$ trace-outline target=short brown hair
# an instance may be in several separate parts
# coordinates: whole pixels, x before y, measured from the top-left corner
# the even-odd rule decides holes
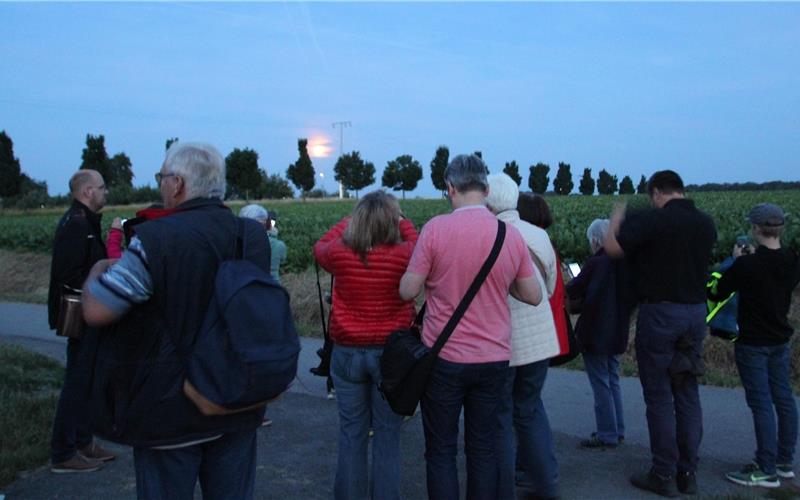
[[[770,238],[779,238],[783,234],[785,227],[784,225],[777,226],[755,225],[753,227],[757,228],[759,233],[764,236]]]
[[[342,238],[344,243],[358,254],[362,261],[366,264],[366,257],[369,251],[375,247],[384,244],[398,244],[401,240],[399,228],[400,209],[397,200],[394,196],[379,189],[366,195],[358,202],[353,212],[352,218],[345,231]]]
[[[517,209],[521,219],[543,229],[549,228],[554,222],[554,220],[548,204],[542,196],[528,192],[520,193],[517,204]]]

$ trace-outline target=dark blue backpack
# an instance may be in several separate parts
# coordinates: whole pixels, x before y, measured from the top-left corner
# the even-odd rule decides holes
[[[242,220],[237,219],[238,231],[236,256],[234,260],[225,260],[220,264],[215,279],[214,291],[201,329],[198,333],[188,361],[184,392],[204,415],[221,415],[245,411],[265,404],[286,390],[296,375],[300,344],[293,322],[288,293],[273,277],[253,263],[241,258],[245,233]]]

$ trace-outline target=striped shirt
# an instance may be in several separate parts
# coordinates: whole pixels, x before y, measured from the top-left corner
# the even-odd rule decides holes
[[[89,283],[89,291],[97,300],[117,314],[123,315],[134,306],[146,302],[153,295],[153,282],[148,265],[146,252],[139,238],[133,237],[127,249],[119,260],[97,279]]]

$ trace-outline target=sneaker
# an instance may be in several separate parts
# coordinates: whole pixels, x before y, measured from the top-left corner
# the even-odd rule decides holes
[[[676,486],[676,483],[671,476],[661,476],[652,469],[646,472],[636,473],[630,477],[630,481],[635,487],[652,492],[665,497],[678,497],[679,493]]]
[[[589,439],[581,441],[579,447],[583,449],[600,449],[598,450],[615,449],[618,445],[615,443],[607,443],[599,439],[596,435],[592,435]]]
[[[725,477],[729,480],[735,483],[746,486],[759,486],[769,488],[776,488],[780,486],[780,482],[778,478],[777,474],[768,474],[762,471],[760,466],[751,463],[746,465],[739,471],[726,473]]]
[[[676,479],[677,487],[680,492],[689,495],[693,495],[697,493],[697,485],[696,476],[694,472],[678,472]]]
[[[103,462],[110,461],[114,460],[117,456],[103,448],[95,441],[94,441],[82,449],[78,450],[80,454],[87,458],[92,459],[99,460]]]
[[[272,425],[273,421],[265,416],[262,421],[260,425],[262,426],[260,427],[267,427]]]
[[[793,471],[793,464],[776,464],[776,473],[780,478],[791,479],[795,478],[795,474]]]
[[[327,399],[330,400],[334,400],[336,396],[335,395],[335,389],[330,389],[327,393]]]
[[[104,466],[104,462],[100,460],[86,457],[79,452],[77,452],[72,458],[60,463],[51,465],[51,472],[56,473],[74,473],[91,472],[99,470]]]

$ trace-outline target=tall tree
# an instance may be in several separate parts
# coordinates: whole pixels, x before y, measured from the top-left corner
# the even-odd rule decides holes
[[[628,175],[624,176],[619,185],[619,195],[635,194],[635,189],[631,178]]]
[[[382,185],[396,191],[402,191],[402,196],[405,200],[405,192],[414,190],[422,176],[422,168],[419,162],[413,159],[411,155],[402,155],[393,160],[388,162],[382,176]]]
[[[132,187],[132,180],[134,176],[132,169],[132,164],[130,159],[123,151],[110,158],[109,177],[111,178],[106,181],[112,186],[123,186]]]
[[[13,150],[13,141],[3,130],[0,134],[0,198],[4,198],[17,196],[20,192],[22,177],[21,169],[19,161],[14,155]]]
[[[82,152],[82,162],[79,169],[93,169],[100,173],[107,184],[112,187],[110,171],[110,159],[106,151],[103,134],[96,136],[87,133],[86,142],[86,146]]]
[[[647,181],[644,175],[641,175],[641,177],[637,187],[637,193],[640,194],[647,194]]]
[[[562,162],[559,162],[556,177],[553,182],[555,193],[561,195],[567,195],[571,193],[574,187],[574,183],[572,179],[571,168],[570,164]]]
[[[430,164],[431,174],[431,181],[436,189],[442,192],[443,197],[447,189],[444,177],[444,173],[449,161],[449,150],[447,146],[441,145],[437,149],[434,157]]]
[[[175,138],[170,138],[166,140],[165,147],[166,150],[169,150],[170,146],[174,143],[179,141],[179,138],[177,137],[173,137]]]
[[[355,191],[358,199],[358,191],[374,183],[375,181],[375,168],[373,163],[364,161],[357,150],[350,153],[342,155],[337,161],[334,167],[334,178],[343,185],[346,189]]]
[[[528,183],[530,189],[534,192],[540,194],[544,193],[547,189],[550,180],[548,175],[550,170],[550,166],[540,162],[530,167],[530,171]]]
[[[276,174],[267,176],[263,169],[261,172],[262,179],[260,197],[268,199],[274,199],[293,198],[294,192],[286,179]]]
[[[226,181],[229,193],[238,198],[249,199],[251,194],[256,194],[260,187],[262,179],[260,170],[258,166],[258,153],[250,148],[240,149],[236,148],[225,158],[226,168]]]
[[[301,137],[298,141],[298,146],[299,156],[298,160],[287,168],[287,177],[301,192],[304,199],[307,192],[313,188],[315,183],[315,171],[307,150],[307,146],[308,140]]]
[[[597,183],[597,189],[599,194],[604,195],[614,194],[618,188],[618,183],[617,176],[609,174],[604,168],[599,173]]]
[[[515,181],[518,186],[521,185],[522,178],[519,174],[519,168],[517,162],[513,160],[510,162],[506,162],[503,171],[505,173]]]
[[[579,186],[579,190],[581,194],[585,195],[590,196],[594,193],[595,187],[595,180],[591,177],[591,168],[584,168],[583,175],[580,182]]]

